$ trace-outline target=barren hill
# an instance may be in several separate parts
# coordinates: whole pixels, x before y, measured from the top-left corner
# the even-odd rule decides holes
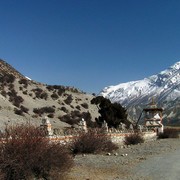
[[[0,122],[0,127],[3,127],[8,124],[12,125],[12,124],[25,122],[28,121],[35,124],[40,124],[42,119],[46,116],[49,117],[53,127],[56,128],[66,127],[71,125],[76,124],[83,118],[86,120],[89,125],[93,125],[93,123],[98,115],[98,110],[96,106],[91,104],[90,102],[94,95],[84,93],[77,89],[73,87],[69,87],[58,85],[48,85],[29,80],[10,65],[4,61],[0,60]]]

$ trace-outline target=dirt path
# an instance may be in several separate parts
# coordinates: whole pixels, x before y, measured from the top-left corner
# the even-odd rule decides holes
[[[166,180],[180,180],[180,149],[178,149],[173,152],[169,152],[171,153],[164,154],[150,158],[147,160],[141,163],[134,168],[135,174],[139,174],[137,175],[146,179],[152,179],[152,180],[156,179],[161,180],[159,179]]]
[[[179,170],[180,172],[180,139],[163,139],[165,140],[160,140],[148,142],[139,145],[135,145],[127,147],[120,146],[119,150],[118,150],[110,155],[105,154],[91,155],[93,154],[82,156],[84,155],[79,155],[75,157],[75,165],[68,175],[67,180],[152,180],[156,179],[161,180],[180,180]]]

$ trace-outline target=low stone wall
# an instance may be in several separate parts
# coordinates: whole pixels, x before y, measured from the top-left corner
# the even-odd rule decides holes
[[[132,133],[123,133],[119,134],[110,134],[110,135],[112,142],[119,144],[123,144],[124,143],[124,139],[126,135],[127,136],[131,134]],[[145,140],[146,141],[148,141],[153,140],[157,138],[157,134],[154,132],[145,132],[143,133],[142,133]]]
[[[132,133],[109,133],[105,134],[99,134],[105,136],[109,136],[111,138],[112,142],[116,143],[117,144],[123,144],[125,136],[127,136]],[[53,142],[59,142],[65,144],[70,142],[74,139],[78,137],[78,135],[69,135],[65,136],[49,136],[50,140]],[[148,141],[153,140],[157,138],[157,134],[154,132],[143,132],[143,134],[145,141]]]

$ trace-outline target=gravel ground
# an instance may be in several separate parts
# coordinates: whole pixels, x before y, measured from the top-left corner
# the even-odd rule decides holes
[[[83,155],[77,155],[75,158],[75,165],[73,169],[69,172],[68,177],[65,178],[68,180],[154,180],[155,175],[159,173],[158,171],[154,171],[151,166],[154,166],[153,162],[155,162],[153,158],[159,161],[158,158],[165,159],[175,152],[178,154],[177,150],[180,151],[180,139],[163,139],[151,141],[136,145],[128,146],[129,147],[124,146],[120,146],[120,148],[109,155],[107,153],[94,155],[93,154]],[[149,173],[157,173],[152,176],[148,175],[147,168]],[[164,178],[162,176],[159,180]]]

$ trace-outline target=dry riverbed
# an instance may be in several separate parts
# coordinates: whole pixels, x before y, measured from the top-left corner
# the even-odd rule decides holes
[[[134,145],[126,147],[121,145],[120,148],[109,155],[105,153],[101,154],[92,155],[94,154],[78,155],[75,158],[75,166],[71,170],[66,178],[68,180],[152,180],[156,177],[160,179],[164,179],[164,177],[158,173],[162,173],[162,169],[158,170],[153,169],[154,165],[153,162],[157,161],[157,164],[159,161],[158,168],[162,166],[162,168],[167,168],[163,166],[159,160],[167,159],[165,160],[172,163],[173,159],[168,161],[167,157],[168,158],[175,153],[177,154],[177,157],[172,157],[177,159],[178,163],[180,163],[179,155],[178,151],[180,151],[180,139],[160,139],[162,140],[157,140],[146,142],[142,144]],[[172,165],[174,164],[169,164]]]

